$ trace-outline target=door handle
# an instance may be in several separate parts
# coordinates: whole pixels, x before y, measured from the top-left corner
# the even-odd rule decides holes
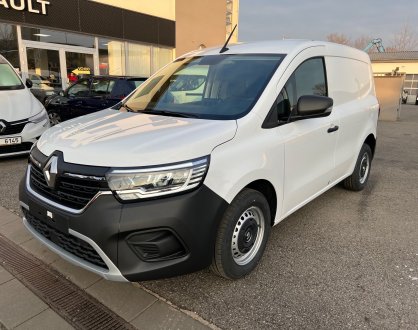
[[[333,127],[328,128],[327,132],[330,133],[337,131],[339,128],[339,126],[338,125],[334,125]]]

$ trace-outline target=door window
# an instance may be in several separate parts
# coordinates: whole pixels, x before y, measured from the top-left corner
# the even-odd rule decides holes
[[[110,82],[112,81],[105,79],[94,79],[91,86],[91,95],[94,96],[106,96],[110,94]],[[113,83],[112,86],[113,88]]]
[[[279,115],[279,119],[287,119],[287,118],[296,105],[298,100],[301,96],[308,95],[327,96],[328,94],[326,81],[326,77],[324,59],[319,57],[309,59],[302,63],[294,72],[284,86],[277,99],[277,107]]]
[[[68,91],[68,96],[73,97],[87,97],[89,94],[89,80],[87,79],[85,80],[81,80],[76,83],[69,88]]]

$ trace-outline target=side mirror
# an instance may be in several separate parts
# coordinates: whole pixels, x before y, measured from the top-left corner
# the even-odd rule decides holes
[[[299,98],[297,103],[296,110],[296,117],[312,117],[325,116],[330,115],[333,104],[333,99],[328,97],[322,96],[308,95],[304,95]]]
[[[33,83],[28,77],[25,82],[25,83],[27,87],[28,88],[32,88],[33,84]]]

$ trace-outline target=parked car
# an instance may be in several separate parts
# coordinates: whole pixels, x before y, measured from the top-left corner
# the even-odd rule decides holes
[[[407,102],[408,96],[409,94],[407,90],[403,90],[402,93],[401,98],[401,102],[402,104],[406,104]]]
[[[26,86],[22,80],[11,65],[4,57],[0,55],[0,157],[13,156],[28,153],[33,145],[41,135],[49,126],[48,116],[43,106],[33,95],[29,89],[32,85],[31,79],[26,79]]]
[[[114,107],[60,124],[47,131],[32,150],[27,173],[20,187],[20,197],[25,225],[32,234],[48,247],[71,262],[111,280],[122,281],[137,281],[178,275],[209,267],[217,274],[230,279],[240,278],[253,270],[261,258],[272,227],[322,193],[341,182],[346,189],[360,192],[368,182],[375,146],[379,105],[376,98],[370,59],[366,53],[349,47],[325,42],[285,40],[234,45],[217,49],[206,49],[182,56],[156,73],[128,97]],[[176,97],[173,92],[183,92]],[[204,76],[195,79],[191,75]]]
[[[84,115],[111,107],[119,102],[147,79],[140,77],[123,77],[101,76],[88,76],[90,77],[80,79],[60,94],[47,99],[45,104],[50,120],[52,126],[66,120]]]
[[[415,105],[418,105],[418,95],[417,93],[416,98]]]
[[[46,78],[36,74],[29,74],[29,78],[32,82],[31,92],[41,103],[45,103],[45,102],[48,97],[56,95],[55,90],[55,88],[51,85],[50,81]]]

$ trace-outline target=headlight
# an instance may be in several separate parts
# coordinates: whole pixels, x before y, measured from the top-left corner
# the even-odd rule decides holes
[[[29,121],[36,124],[44,121],[49,119],[48,116],[48,115],[45,109],[42,109],[39,113],[29,118]]]
[[[106,176],[110,189],[116,193],[121,200],[133,200],[167,195],[190,190],[198,186],[202,182],[208,167],[208,157],[198,159],[175,165],[140,169],[125,170],[113,170],[106,174]]]

